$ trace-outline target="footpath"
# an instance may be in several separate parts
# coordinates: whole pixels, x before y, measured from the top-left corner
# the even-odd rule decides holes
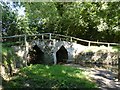
[[[117,77],[117,75],[112,72],[105,69],[97,68],[83,67],[77,64],[66,64],[64,65],[76,67],[80,69],[85,70],[85,74],[89,76],[91,79],[95,81],[101,90],[112,90],[110,89],[115,90],[120,90],[120,82],[118,82]]]

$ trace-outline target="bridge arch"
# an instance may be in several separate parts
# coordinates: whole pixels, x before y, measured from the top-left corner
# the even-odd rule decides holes
[[[44,62],[44,52],[36,45],[34,45],[31,50],[29,50],[28,54],[29,58],[27,63],[28,65],[31,64],[43,64]]]
[[[60,63],[66,63],[68,59],[68,52],[66,48],[62,45],[58,51],[56,52],[56,56],[57,64]]]

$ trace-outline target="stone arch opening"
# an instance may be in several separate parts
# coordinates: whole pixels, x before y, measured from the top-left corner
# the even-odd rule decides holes
[[[43,64],[44,62],[44,54],[41,50],[36,44],[33,48],[32,46],[32,50],[30,50],[28,54],[29,56],[28,65],[33,64]]]
[[[56,53],[57,64],[60,63],[66,63],[68,58],[68,53],[64,46],[61,46],[61,47]]]

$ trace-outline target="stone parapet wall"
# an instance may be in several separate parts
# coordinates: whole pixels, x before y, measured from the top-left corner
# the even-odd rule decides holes
[[[114,50],[110,48],[104,47],[100,48],[102,47],[95,47],[91,49],[86,50],[88,51],[85,50],[80,53],[77,55],[76,54],[75,63],[79,63],[88,62],[93,63],[108,64],[114,64],[112,65],[117,64],[118,64],[118,51]]]
[[[29,43],[29,44],[32,48],[35,44],[36,45],[44,52],[44,58],[45,56],[44,60],[45,59],[44,61],[47,63],[51,63],[52,65],[52,63],[56,64],[57,62],[56,52],[63,46],[67,51],[68,56],[68,60],[66,61],[74,61],[76,55],[78,55],[78,53],[82,51],[88,47],[75,43],[71,42],[61,41],[56,40],[52,39],[54,40],[43,40],[45,41],[36,40]]]
[[[57,58],[56,54],[59,49],[63,46],[66,49],[68,56],[67,62],[74,62],[75,60],[75,63],[87,62],[96,63],[114,64],[116,64],[118,63],[117,57],[118,59],[118,53],[115,49],[114,51],[110,46],[109,48],[104,46],[96,47],[98,46],[89,46],[91,47],[84,46],[80,44],[70,42],[54,40],[34,40],[36,41],[28,42],[28,44],[26,48],[21,46],[14,46],[13,49],[17,56],[18,55],[21,59],[25,60],[22,63],[24,62],[26,65],[26,61],[29,61],[29,56],[28,54],[36,44],[38,46],[40,50],[44,53],[44,63],[42,64],[57,64]]]

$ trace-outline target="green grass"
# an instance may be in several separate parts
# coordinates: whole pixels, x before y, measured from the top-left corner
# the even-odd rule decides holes
[[[6,53],[8,50],[12,50],[10,47],[2,46],[2,53]]]
[[[112,45],[113,49],[118,49],[116,50],[120,52],[120,46],[113,46]]]
[[[3,53],[7,53],[7,52],[12,50],[12,48],[11,47],[6,45],[7,44],[0,43],[0,45],[1,51],[0,49],[1,52],[0,53],[5,54]]]
[[[93,88],[97,88],[96,84],[93,82],[89,81],[83,73],[84,71],[79,69],[68,66],[58,65],[54,65],[50,66],[46,65],[42,65],[38,64],[40,65],[31,65],[27,67],[21,69],[19,73],[15,76],[8,82],[7,83],[3,82],[3,87],[6,88],[18,88],[22,87],[25,88],[23,87],[38,88],[49,88],[53,89],[56,88],[54,89],[65,88],[84,88],[88,89]]]
[[[7,56],[8,52],[8,51],[12,51],[12,48],[11,47],[3,46],[1,48],[0,54],[1,53],[3,57],[6,56]]]

